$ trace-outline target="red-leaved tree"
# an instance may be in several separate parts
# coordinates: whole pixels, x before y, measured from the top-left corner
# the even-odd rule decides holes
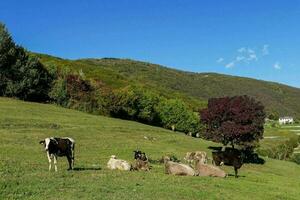
[[[200,111],[201,118],[201,122],[205,125],[205,129],[202,136],[206,139],[226,145],[230,144],[234,149],[234,145],[244,145],[251,146],[251,144],[254,144],[263,138],[264,127],[264,123],[266,115],[264,110],[264,106],[259,102],[252,98],[248,96],[235,96],[233,97],[213,98],[208,100],[208,108],[204,109]]]

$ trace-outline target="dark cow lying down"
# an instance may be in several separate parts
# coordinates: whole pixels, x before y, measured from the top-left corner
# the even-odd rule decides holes
[[[49,163],[49,172],[51,169],[51,163],[53,158],[54,162],[55,171],[57,171],[57,157],[60,156],[58,157],[66,156],[68,160],[69,166],[69,170],[73,169],[74,163],[74,155],[75,141],[71,138],[66,137],[62,138],[57,138],[52,137],[48,138],[43,139],[45,140],[40,141],[40,144],[44,144],[45,149]]]
[[[132,170],[138,170],[149,171],[151,167],[150,168],[148,158],[145,153],[140,151],[141,150],[137,150],[135,151],[134,152],[134,158],[136,162],[133,166]]]
[[[243,161],[242,154],[239,150],[230,148],[226,148],[225,151],[220,151],[212,152],[213,164],[219,166],[223,164],[231,166],[233,166],[235,171],[235,177],[238,177],[238,169],[240,169],[243,164]]]
[[[148,161],[148,158],[145,153],[140,151],[141,150],[137,150],[133,151],[134,153],[134,159],[137,160],[138,159],[144,161]]]

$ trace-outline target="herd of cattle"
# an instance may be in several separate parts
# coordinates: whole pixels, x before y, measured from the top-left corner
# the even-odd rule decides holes
[[[170,157],[166,156],[162,157],[162,162],[164,162],[165,168],[165,173],[168,174],[186,176],[202,176],[221,177],[225,177],[228,175],[222,170],[217,166],[226,165],[233,166],[235,171],[235,177],[238,177],[238,170],[243,164],[242,154],[239,150],[230,148],[226,148],[223,152],[222,150],[212,152],[212,165],[207,163],[208,160],[207,153],[203,151],[188,152],[184,158],[187,164],[171,161]],[[67,137],[61,138],[51,137],[40,141],[40,144],[43,144],[46,152],[49,163],[49,172],[51,169],[53,160],[55,171],[57,171],[57,157],[66,156],[69,164],[69,170],[72,170],[74,166],[74,156],[75,140],[71,138]],[[145,153],[138,150],[137,149],[134,154],[135,163],[131,164],[124,160],[119,159],[114,155],[112,155],[107,164],[108,168],[113,170],[115,169],[128,171],[135,170],[149,171],[151,167],[149,163],[149,160]]]

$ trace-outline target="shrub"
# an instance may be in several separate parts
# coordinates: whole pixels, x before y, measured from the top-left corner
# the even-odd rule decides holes
[[[97,108],[97,102],[94,95],[94,90],[92,86],[90,85],[89,81],[83,80],[78,76],[78,75],[70,74],[65,76],[61,76],[56,80],[55,80],[52,88],[49,95],[56,103],[62,106],[79,110],[86,112],[93,113]]]
[[[114,94],[111,88],[106,86],[102,81],[98,80],[94,80],[94,81],[92,84],[94,88],[94,90],[93,94],[96,101],[96,106],[98,107],[94,110],[96,110],[98,114],[109,116],[112,105],[113,100],[115,95]]]
[[[291,158],[290,160],[293,162],[298,163],[296,164],[300,164],[300,153],[294,153]]]
[[[197,114],[193,112],[188,108],[184,102],[178,99],[167,99],[163,98],[156,94],[138,87],[127,87],[115,92],[112,98],[112,102],[110,110],[110,114],[114,117],[135,120],[144,123],[154,125],[162,126],[166,128],[171,129],[173,125],[177,131],[188,133],[188,132],[195,133],[199,131],[200,127],[199,120]]]
[[[159,104],[157,108],[161,122],[163,127],[170,129],[175,128],[175,130],[187,133],[189,132],[194,133],[198,132],[200,128],[200,125],[198,117],[195,113],[188,109],[184,102],[178,99],[163,99]]]
[[[276,112],[271,112],[268,116],[269,119],[272,120],[276,120],[276,122],[279,118],[279,114]]]
[[[54,81],[53,85],[49,94],[50,98],[55,101],[55,103],[64,107],[67,107],[68,105],[69,97],[67,93],[66,86],[66,80],[62,78],[59,78]]]
[[[292,136],[294,137],[289,137],[288,139],[283,141],[278,144],[274,144],[273,146],[265,147],[261,147],[257,149],[257,153],[258,153],[263,156],[266,156],[270,158],[282,160],[288,160],[292,158],[292,155],[294,151],[294,147],[295,148],[298,146],[299,142],[299,136]]]
[[[111,115],[115,117],[134,120],[149,124],[156,125],[160,123],[157,112],[156,113],[156,108],[161,98],[157,95],[148,91],[145,91],[141,88],[131,87],[127,87],[115,92],[111,106]]]

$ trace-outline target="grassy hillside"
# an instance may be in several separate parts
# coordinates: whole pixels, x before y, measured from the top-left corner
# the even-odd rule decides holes
[[[41,60],[47,67],[56,66],[63,68],[69,68],[70,70],[78,72],[82,70],[87,78],[103,80],[106,84],[116,88],[123,87],[129,85],[139,85],[168,97],[176,97],[181,98],[194,107],[202,107],[209,98],[214,97],[242,95],[249,95],[254,97],[263,102],[269,112],[276,112],[280,115],[290,115],[300,117],[300,89],[276,83],[256,80],[252,79],[212,73],[193,73],[176,70],[153,64],[125,59],[115,59],[111,58],[99,59],[66,60],[45,55],[37,54]]]
[[[300,127],[299,125],[285,125],[274,127],[273,127],[266,123],[265,128],[264,135],[264,139],[260,141],[260,144],[258,149],[257,150],[258,153],[262,155],[277,159],[284,160],[293,160],[299,163],[298,158],[298,154],[300,146],[299,145],[300,137],[299,139]],[[294,159],[297,158],[296,160]]]
[[[187,151],[202,150],[209,152],[207,147],[216,144],[199,139],[189,137],[163,129],[149,126],[134,122],[91,115],[76,111],[65,109],[52,105],[29,103],[0,97],[0,199],[300,199],[300,193],[300,168],[296,163],[267,159],[266,165],[258,165],[246,164],[240,171],[241,178],[236,179],[231,176],[225,179],[202,177],[177,177],[165,175],[163,165],[153,164],[153,169],[149,172],[129,172],[111,171],[106,169],[106,163],[111,155],[114,154],[121,158],[132,161],[132,151],[137,148],[141,148],[153,159],[159,159],[162,155],[174,154],[181,159]],[[43,148],[38,142],[47,136],[70,136],[76,140],[75,167],[82,170],[74,171],[66,171],[67,163],[65,159],[59,158],[58,163],[59,172],[48,172],[48,163]],[[232,174],[234,169],[225,166],[226,171]],[[143,136],[156,138],[152,141],[146,140]]]

